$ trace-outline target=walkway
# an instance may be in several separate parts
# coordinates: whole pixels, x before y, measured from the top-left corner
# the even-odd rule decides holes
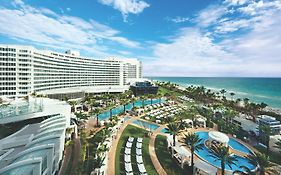
[[[154,131],[150,138],[149,145],[149,153],[153,164],[156,170],[159,175],[167,175],[167,174],[161,165],[157,157],[155,150],[155,140],[157,135],[161,133],[161,130],[165,128],[165,126],[163,126],[159,127],[156,131]]]
[[[129,124],[135,119],[138,119],[135,117],[133,117],[131,118],[125,122],[117,132],[116,139],[112,141],[112,145],[109,151],[108,158],[108,165],[107,174],[112,175],[116,174],[115,173],[115,163],[116,151],[118,143],[119,140],[124,130],[127,126]]]
[[[63,159],[63,163],[60,169],[59,174],[59,175],[63,175],[66,174],[66,171],[70,163],[69,161],[71,160],[72,152],[72,147],[73,149],[72,145],[68,145],[65,150],[64,158]]]
[[[70,170],[71,175],[73,175],[77,174],[76,171],[76,170],[78,163],[80,155],[81,146],[80,139],[79,137],[78,137],[74,139],[74,146],[73,157],[73,161],[71,167],[71,172]]]

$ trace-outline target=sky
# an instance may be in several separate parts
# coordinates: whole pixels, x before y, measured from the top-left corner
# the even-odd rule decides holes
[[[31,45],[39,49],[48,49],[63,52],[70,49],[80,51],[80,55],[101,59],[114,56],[124,58],[136,58],[142,61],[144,76],[161,76],[210,77],[281,77],[281,0],[178,0],[85,0],[81,1],[73,0],[0,0],[0,43],[7,44]]]

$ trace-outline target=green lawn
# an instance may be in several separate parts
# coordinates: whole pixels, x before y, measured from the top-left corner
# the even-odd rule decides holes
[[[280,165],[281,165],[281,154],[279,153],[274,152],[270,151],[269,154],[270,161],[271,161]],[[264,147],[260,146],[255,146],[255,147],[259,152],[267,154],[266,153],[266,149]]]
[[[167,93],[171,95],[179,96],[182,95],[181,93],[170,90],[166,88],[160,86],[158,90],[158,94],[162,95],[163,96]]]
[[[158,135],[157,136],[155,142],[155,148],[157,157],[162,166],[165,170],[168,175],[185,175],[189,174],[187,169],[182,169],[175,159],[171,157],[171,153],[170,155],[168,148],[167,150],[167,145],[166,136]]]
[[[129,136],[131,136],[135,138],[140,137],[144,138],[142,148],[143,159],[146,170],[149,175],[157,175],[157,173],[154,167],[150,158],[149,151],[149,138],[145,137],[146,133],[148,133],[149,132],[145,130],[131,125],[128,125],[123,132],[117,146],[116,152],[115,163],[115,173],[116,175],[125,174],[124,161],[124,153],[125,145]],[[138,169],[136,164],[136,160],[135,153],[136,142],[134,140],[134,143],[132,147],[131,158],[133,170],[135,174],[138,174]]]

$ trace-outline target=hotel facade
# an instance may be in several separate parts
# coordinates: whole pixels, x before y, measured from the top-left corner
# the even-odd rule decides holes
[[[73,99],[86,93],[120,92],[122,92],[128,89],[131,80],[142,78],[142,63],[136,59],[120,59],[116,58],[96,59],[80,56],[79,52],[71,51],[67,51],[63,53],[54,52],[49,50],[39,50],[30,46],[6,45],[0,45],[0,96],[13,97],[11,98],[27,96],[33,92],[46,95],[52,98],[58,98],[64,94],[72,94]]]

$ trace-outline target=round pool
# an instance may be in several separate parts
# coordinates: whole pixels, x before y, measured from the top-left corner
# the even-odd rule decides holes
[[[211,156],[212,152],[210,152],[208,148],[204,144],[203,149],[198,151],[195,151],[195,154],[203,160],[207,161],[210,164],[218,168],[222,167],[221,166],[221,162],[218,160],[217,160]],[[250,164],[246,158],[236,155],[233,154],[234,158],[235,156],[237,160],[236,165],[234,164],[232,164],[230,168],[227,164],[225,168],[225,169],[231,171],[235,171],[240,170],[238,171],[243,171],[243,169],[239,166],[243,166],[242,165],[247,167],[251,170],[254,170],[256,167],[254,165]],[[238,151],[248,154],[252,154],[252,151],[241,143],[232,138],[231,137],[228,143],[230,147]],[[201,143],[206,143],[204,142],[209,139],[209,132],[202,131],[200,132],[196,132],[197,135],[202,139]]]

